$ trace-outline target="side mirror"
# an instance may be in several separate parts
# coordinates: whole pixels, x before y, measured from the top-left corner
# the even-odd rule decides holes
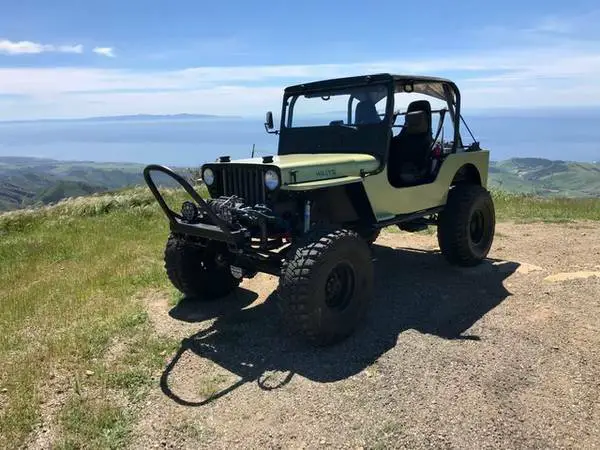
[[[277,134],[280,132],[277,130],[273,130],[274,128],[274,124],[273,115],[271,111],[268,111],[266,114],[265,124],[264,122],[265,130],[270,134]]]
[[[265,126],[268,130],[272,130],[274,127],[273,115],[271,111],[268,111],[266,114]]]

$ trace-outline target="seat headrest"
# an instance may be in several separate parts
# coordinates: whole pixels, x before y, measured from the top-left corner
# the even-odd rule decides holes
[[[418,100],[412,102],[408,105],[407,112],[419,111],[423,111],[427,113],[427,114],[431,114],[431,105],[429,101],[425,100]]]
[[[429,101],[425,100],[412,101],[408,106],[405,118],[405,126],[406,132],[411,134],[426,133],[431,133],[432,120],[431,105]]]
[[[406,132],[410,134],[414,134],[427,133],[430,128],[429,121],[425,111],[416,110],[418,111],[407,112],[405,116],[405,126]]]
[[[355,124],[372,124],[377,123],[381,121],[374,103],[368,100],[365,100],[358,103],[356,107],[355,116]]]

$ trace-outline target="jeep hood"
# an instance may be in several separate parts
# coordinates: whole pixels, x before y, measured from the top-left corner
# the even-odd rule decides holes
[[[285,185],[352,176],[360,176],[362,172],[368,172],[376,170],[380,164],[379,160],[373,155],[365,154],[297,154],[274,156],[272,162],[264,163],[262,157],[230,161],[231,163],[267,166],[276,166],[280,169],[282,177],[282,184]]]

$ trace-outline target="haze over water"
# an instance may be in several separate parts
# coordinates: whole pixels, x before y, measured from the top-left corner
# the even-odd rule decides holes
[[[111,121],[63,121],[0,123],[0,156],[32,156],[66,160],[80,160],[155,163],[192,166],[228,154],[234,158],[249,157],[254,143],[258,154],[271,154],[276,152],[277,136],[265,134],[262,118],[192,118],[178,119],[160,118],[149,120],[122,119]],[[466,116],[466,120],[482,146],[492,151],[492,159],[499,160],[515,157],[538,157],[550,159],[584,161],[588,162],[600,160],[600,109],[578,113],[506,111]],[[462,134],[465,139],[468,135],[465,129]]]

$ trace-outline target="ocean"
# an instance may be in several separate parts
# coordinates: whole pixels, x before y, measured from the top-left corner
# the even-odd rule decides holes
[[[265,134],[262,118],[196,118],[174,119],[167,118],[152,120],[52,121],[0,123],[0,156],[29,156],[68,160],[155,163],[183,166],[195,166],[222,155],[229,155],[233,158],[249,157],[255,144],[257,154],[275,154],[277,147],[277,136]],[[491,150],[493,161],[516,157],[537,157],[559,160],[569,160],[589,162],[600,160],[600,110],[573,112],[563,114],[559,111],[545,112],[502,111],[496,114],[490,112],[464,117],[483,147]],[[469,136],[464,129],[463,138]]]

